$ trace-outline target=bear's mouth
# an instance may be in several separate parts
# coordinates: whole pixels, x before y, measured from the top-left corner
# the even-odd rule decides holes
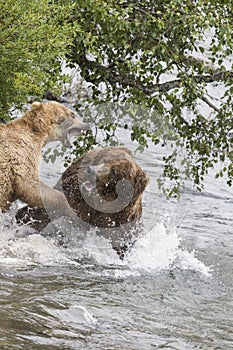
[[[76,139],[74,138],[81,135],[85,135],[90,131],[90,127],[88,124],[82,123],[80,124],[82,125],[77,125],[75,124],[66,129],[64,133],[64,137],[62,138],[62,142],[65,147],[70,148],[71,148],[73,139]]]
[[[94,184],[88,180],[87,180],[83,182],[81,186],[81,189],[87,191],[85,192],[89,193],[93,192],[96,188],[95,184]]]

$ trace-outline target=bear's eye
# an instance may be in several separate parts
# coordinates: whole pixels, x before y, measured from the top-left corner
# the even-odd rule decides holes
[[[62,124],[65,120],[64,118],[60,118],[58,121],[58,124]]]

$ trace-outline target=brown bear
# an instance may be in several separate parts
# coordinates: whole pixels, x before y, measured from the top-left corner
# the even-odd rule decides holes
[[[87,124],[76,118],[74,112],[70,109],[57,102],[43,102],[45,103],[34,102],[29,110],[20,118],[12,121],[6,124],[0,124],[0,210],[6,212],[13,201],[19,199],[27,203],[31,206],[41,208],[45,206],[51,209],[51,214],[55,217],[62,215],[75,219],[75,215],[73,211],[70,207],[64,195],[55,189],[50,188],[41,182],[39,176],[42,153],[43,146],[50,141],[61,140],[65,146],[70,146],[70,142],[69,138],[73,134],[77,135],[88,129]]]
[[[124,252],[135,239],[138,234],[136,227],[142,212],[142,195],[148,183],[149,179],[147,175],[136,162],[127,148],[123,147],[106,147],[101,149],[96,149],[89,152],[83,157],[74,161],[65,171],[55,187],[56,189],[63,191],[70,205],[75,211],[82,224],[88,228],[92,226],[96,227],[101,235],[107,238],[111,241],[113,247],[122,258]],[[51,221],[45,210],[25,207],[18,211],[17,216],[18,222],[30,223],[29,225],[40,231]]]

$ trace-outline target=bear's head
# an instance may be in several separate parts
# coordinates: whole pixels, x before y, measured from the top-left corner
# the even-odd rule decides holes
[[[136,202],[141,203],[142,194],[146,187],[149,181],[149,178],[139,165],[135,161],[128,150],[123,147],[109,147],[92,151],[88,153],[78,165],[78,169],[76,169],[75,161],[70,167],[69,172],[73,171],[77,174],[79,185],[79,189],[82,199],[91,207],[100,212],[111,213],[118,212],[129,206]],[[72,174],[73,190],[74,186],[75,173]],[[66,172],[63,176],[63,180],[66,180]],[[75,197],[75,191],[72,191],[72,192]]]
[[[65,147],[70,147],[71,143],[70,141],[73,136],[77,136],[89,130],[89,126],[76,117],[75,113],[69,108],[65,106],[60,103],[53,101],[41,103],[37,102],[32,103],[30,112],[30,119],[32,123],[32,127],[33,131],[40,135],[46,136],[46,143],[52,141],[61,141]]]
[[[132,185],[133,192],[132,195],[132,199],[135,199],[142,194],[146,187],[148,183],[148,177],[135,161],[121,158],[116,158],[99,165],[91,165],[87,167],[86,172],[87,176],[87,180],[82,183],[82,188],[84,188],[86,192],[91,194],[95,186],[98,193],[104,200],[110,201],[115,200],[118,196],[117,184],[122,183],[122,190],[125,194],[125,198],[129,194],[130,188],[128,188],[127,183]]]

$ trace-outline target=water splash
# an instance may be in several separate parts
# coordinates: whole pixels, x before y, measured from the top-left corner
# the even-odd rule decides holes
[[[142,269],[148,271],[154,270],[169,269],[174,260],[176,259],[179,248],[180,239],[177,234],[175,230],[169,233],[168,234],[165,227],[161,222],[152,229],[138,240],[135,244],[133,248],[129,253],[126,258],[128,265],[135,269]]]
[[[187,250],[181,250],[181,248],[178,252],[178,260],[176,266],[177,267],[178,267],[182,270],[193,270],[202,274],[208,277],[211,277],[212,273],[212,268],[208,266],[207,266],[199,260],[198,259],[195,255],[195,251],[188,252]]]
[[[64,247],[58,245],[55,239],[48,239],[38,234],[32,234],[25,236],[25,229],[7,225],[3,226],[1,221],[0,236],[0,261],[1,265],[21,266],[36,265],[40,264],[45,266],[64,265],[70,264],[81,266],[88,261],[104,268],[103,274],[112,275],[112,277],[126,277],[130,275],[140,275],[146,273],[155,273],[158,271],[178,268],[182,270],[193,270],[207,276],[211,275],[211,270],[198,260],[195,252],[190,252],[181,246],[181,240],[175,227],[168,224],[169,220],[164,223],[160,222],[149,231],[141,235],[131,250],[126,255],[124,261],[121,261],[115,251],[112,249],[109,241],[102,237],[97,235],[95,231],[85,234],[83,239],[74,236],[70,238],[69,244]]]
[[[9,229],[5,229],[4,232],[0,232],[0,262],[1,266],[8,266],[23,267],[33,265],[52,265],[63,264],[67,263],[68,259],[65,251],[61,247],[57,247],[52,241],[49,241],[45,238],[38,234],[34,234],[23,237],[19,234],[19,230],[16,230],[13,228]]]
[[[100,273],[110,277],[123,278],[131,275],[138,276],[147,273],[155,273],[162,270],[168,270],[178,268],[182,270],[192,270],[206,276],[211,276],[211,269],[198,260],[194,251],[190,252],[184,247],[182,247],[182,240],[173,224],[168,219],[166,223],[160,222],[149,231],[142,234],[132,248],[126,255],[125,259],[121,261],[114,250],[112,250],[110,242],[104,238],[96,235],[95,232],[87,235],[79,249],[78,253],[80,257],[87,257],[91,259],[99,265],[106,268]],[[69,255],[77,256],[77,252],[76,247],[71,247]]]
[[[211,269],[203,264],[195,255],[194,251],[190,252],[181,246],[182,239],[179,236],[175,227],[174,226],[166,225],[161,222],[140,238],[135,244],[133,248],[126,257],[127,264],[133,269],[143,270],[147,272],[151,272],[170,269],[178,268],[182,270],[192,270],[200,273],[206,276],[211,276]]]

